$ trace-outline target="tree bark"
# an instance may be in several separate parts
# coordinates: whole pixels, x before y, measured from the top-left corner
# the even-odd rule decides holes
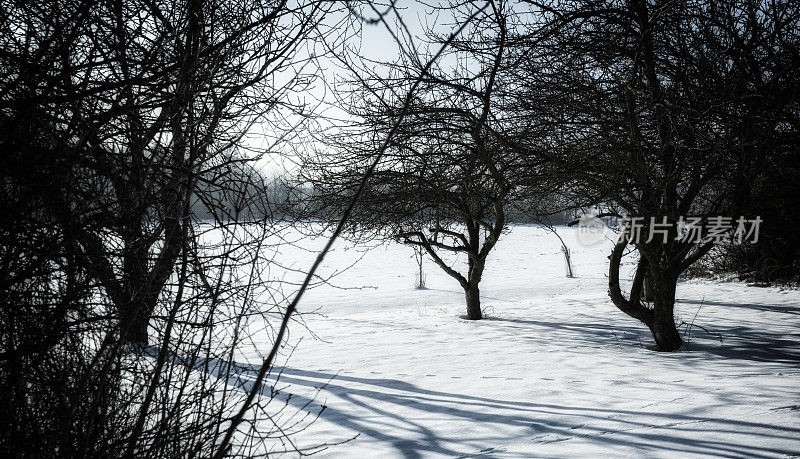
[[[478,320],[482,319],[482,312],[480,304],[480,296],[478,282],[471,280],[465,290],[467,307],[467,320]]]
[[[642,298],[645,302],[652,303],[654,300],[653,283],[654,283],[652,274],[650,269],[646,266],[643,282]]]
[[[461,285],[465,288],[467,308],[467,320],[479,320],[483,318],[480,302],[480,296],[479,285],[485,265],[485,261],[486,255],[491,247],[484,246],[481,251],[480,229],[477,223],[473,221],[467,221],[467,227],[469,244],[468,257],[468,266],[467,283]]]
[[[616,307],[626,314],[640,321],[649,327],[653,321],[653,311],[641,304],[640,299],[641,286],[643,279],[643,264],[641,261],[634,280],[630,299],[626,299],[621,290],[619,280],[620,263],[627,243],[623,238],[615,246],[609,259],[609,296]]]
[[[654,304],[653,315],[653,320],[650,326],[658,350],[664,352],[671,352],[679,349],[682,344],[682,339],[676,327],[674,319],[674,309],[677,278],[668,274],[663,273],[659,273],[657,269],[651,269],[651,273],[653,281],[652,286]]]
[[[134,304],[125,316],[125,320],[122,326],[122,330],[127,330],[127,334],[125,336],[125,342],[131,344],[137,344],[148,345],[148,328],[150,311],[145,310],[144,304],[140,308],[136,308]],[[135,312],[138,309],[138,314]]]

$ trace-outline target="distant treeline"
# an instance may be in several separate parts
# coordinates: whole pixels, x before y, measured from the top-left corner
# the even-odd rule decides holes
[[[306,191],[308,188],[292,184],[291,178],[284,174],[266,173],[249,162],[232,163],[225,171],[220,172],[221,179],[200,183],[198,189],[191,201],[191,210],[193,217],[199,220],[231,220],[242,221],[267,219],[272,220],[291,220],[305,214],[309,201]]]
[[[268,172],[260,169],[252,163],[244,161],[231,163],[224,171],[220,173],[223,177],[210,181],[200,181],[199,192],[194,195],[191,202],[191,213],[197,220],[230,220],[243,221],[269,219],[289,221],[303,219],[334,221],[341,216],[333,214],[322,206],[312,185],[300,183],[296,178],[288,173],[274,171]],[[539,204],[521,202],[505,211],[507,223],[531,224],[568,225],[583,213],[575,209],[555,211],[550,213],[537,213],[529,209],[558,208],[558,206],[543,206]],[[553,198],[551,202],[556,203],[558,198]]]

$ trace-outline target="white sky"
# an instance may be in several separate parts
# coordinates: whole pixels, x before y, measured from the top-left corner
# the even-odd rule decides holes
[[[398,0],[396,6],[419,52],[424,53],[426,49],[421,39],[425,29],[430,28],[442,33],[449,33],[453,21],[447,12],[437,11],[432,7],[416,1]],[[372,24],[361,23],[359,34],[354,33],[345,41],[346,46],[357,49],[360,55],[370,60],[389,62],[399,57],[400,47],[385,23]],[[308,105],[315,105],[318,100],[323,100],[325,116],[344,116],[333,103],[330,91],[323,88],[322,80],[326,81],[331,86],[351,78],[347,69],[343,68],[334,56],[327,56],[320,61],[322,77],[315,85],[314,89],[305,94],[298,94]],[[259,162],[260,168],[269,174],[279,174],[287,170],[291,171],[294,167],[291,160],[292,154],[284,147],[281,154],[266,154]],[[272,142],[268,126],[262,125],[253,127],[247,143],[255,153],[266,151]],[[391,13],[384,18],[394,34],[401,35],[401,28],[396,15]],[[324,20],[332,26],[340,21],[344,13],[332,15]],[[366,10],[363,15],[368,18],[376,18],[376,13]],[[442,3],[433,0],[432,4]],[[302,148],[295,143],[295,148]]]

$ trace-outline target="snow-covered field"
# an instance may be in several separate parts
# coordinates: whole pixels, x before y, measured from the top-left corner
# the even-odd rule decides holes
[[[647,349],[653,343],[646,328],[617,310],[608,299],[606,273],[610,243],[588,248],[579,245],[571,228],[558,228],[573,253],[577,278],[567,279],[557,237],[536,227],[517,226],[502,238],[489,260],[481,288],[486,321],[464,321],[465,305],[459,285],[426,259],[427,291],[413,288],[416,266],[411,248],[393,244],[364,249],[340,242],[325,263],[324,271],[329,273],[362,259],[327,285],[312,289],[301,304],[301,312],[318,311],[303,317],[308,331],[294,323],[290,338],[297,346],[284,368],[279,386],[289,385],[290,403],[301,408],[312,398],[326,407],[319,419],[294,439],[302,445],[341,441],[359,435],[352,441],[324,450],[321,457],[644,457],[798,457],[800,451],[800,292],[705,281],[681,282],[678,288],[678,320],[707,328],[681,326],[687,349],[670,355]],[[294,249],[283,249],[281,259],[299,269],[309,266],[315,254]]]

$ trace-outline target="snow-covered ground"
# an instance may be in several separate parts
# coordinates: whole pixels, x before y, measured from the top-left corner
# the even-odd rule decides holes
[[[573,253],[577,278],[567,279],[558,238],[536,227],[517,226],[503,237],[490,258],[482,284],[482,302],[487,320],[464,321],[464,297],[459,285],[426,259],[427,290],[414,289],[415,264],[411,248],[392,244],[365,249],[339,243],[322,270],[329,273],[362,259],[327,285],[310,290],[301,305],[301,312],[319,311],[303,317],[308,330],[293,324],[290,340],[298,345],[287,362],[279,384],[292,393],[289,403],[301,408],[314,396],[316,405],[327,406],[318,420],[294,439],[303,446],[358,438],[319,453],[327,457],[650,457],[798,457],[800,451],[800,292],[705,281],[681,282],[678,288],[678,320],[706,328],[681,326],[687,349],[676,353],[658,353],[648,349],[653,343],[646,328],[617,310],[608,299],[606,273],[610,242],[589,248],[579,245],[572,228],[558,228]],[[280,257],[297,268],[310,266],[314,253],[284,248]]]

